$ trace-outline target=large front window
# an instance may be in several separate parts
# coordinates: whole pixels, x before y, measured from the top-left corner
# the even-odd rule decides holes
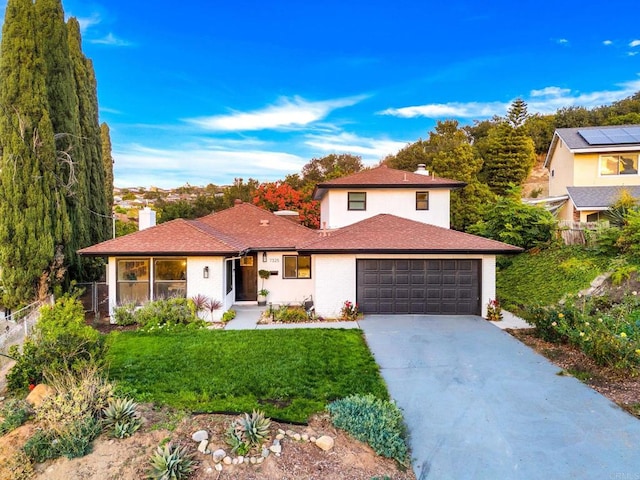
[[[149,259],[127,259],[127,260],[117,260],[117,293],[116,295],[118,304],[130,303],[141,304],[149,300],[150,285],[149,264]]]
[[[311,278],[311,256],[301,255],[299,256],[284,256],[284,273],[283,277],[287,279],[307,279]]]
[[[186,297],[186,259],[159,259],[154,261],[154,300],[175,297]]]
[[[617,175],[638,175],[638,155],[633,155],[623,154],[621,155],[604,155],[600,156],[599,169],[599,173],[604,176]]]

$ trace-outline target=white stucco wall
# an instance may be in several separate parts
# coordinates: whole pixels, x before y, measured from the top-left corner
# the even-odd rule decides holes
[[[441,255],[369,254],[350,255],[344,254],[322,254],[313,256],[316,282],[314,301],[315,299],[316,314],[330,318],[338,318],[345,300],[356,301],[356,260],[370,258],[381,259],[388,258],[409,259],[413,258],[428,259],[481,259],[481,283],[480,299],[482,310],[482,315],[486,317],[486,309],[489,301],[496,298],[495,279],[496,272],[495,255]]]
[[[313,295],[315,282],[315,269],[313,263],[311,269],[311,279],[287,279],[283,278],[284,261],[282,256],[289,255],[297,255],[296,251],[289,252],[267,252],[267,262],[262,262],[262,252],[258,252],[258,270],[267,270],[271,272],[277,272],[264,281],[264,288],[270,291],[267,301],[276,304],[292,304],[301,303],[304,299]],[[258,290],[262,289],[262,279],[258,278]]]
[[[329,190],[322,199],[321,208],[321,226],[331,229],[340,228],[383,213],[413,220],[446,228],[450,227],[450,191],[446,189],[419,189],[339,189]],[[348,210],[348,192],[366,192],[366,211],[361,211]],[[418,192],[429,191],[429,210],[416,210],[416,194]]]

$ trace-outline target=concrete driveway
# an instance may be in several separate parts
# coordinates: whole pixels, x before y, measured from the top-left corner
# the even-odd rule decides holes
[[[478,317],[414,316],[367,315],[360,323],[392,396],[403,410],[409,430],[414,470],[418,479],[541,479],[550,480],[561,479],[640,480],[640,422],[605,398],[573,378],[557,375],[560,369],[506,333]]]

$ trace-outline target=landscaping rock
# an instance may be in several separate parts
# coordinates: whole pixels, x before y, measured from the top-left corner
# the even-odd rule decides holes
[[[276,439],[279,440],[283,439],[285,436],[282,432],[282,434],[280,433],[276,435]]]
[[[265,457],[262,456],[257,458],[256,463],[259,464],[263,463],[263,462],[265,458]]]
[[[212,457],[213,455],[213,460],[216,464],[220,462],[227,456],[225,450],[221,449],[218,449],[213,452]]]
[[[232,464],[232,460],[231,457],[227,456],[225,456],[223,460],[223,463],[227,465],[231,465]]]
[[[317,439],[315,443],[318,447],[324,451],[328,451],[332,449],[334,446],[334,439],[331,437],[325,435]]]
[[[309,440],[309,435],[307,434],[302,434],[301,437],[302,440],[306,442],[310,441]]]
[[[39,407],[42,403],[45,397],[55,394],[56,390],[54,388],[44,384],[38,384],[29,394],[26,398],[26,400],[29,404],[35,408]]]
[[[255,458],[257,457],[252,457],[254,456],[250,457],[250,463],[252,464],[256,464],[257,459]]]
[[[205,430],[200,430],[192,434],[192,440],[199,443],[205,440],[209,440],[208,432]]]
[[[224,469],[223,468],[222,464],[218,463],[216,463],[214,469],[215,467],[215,470],[220,472]]]
[[[270,445],[269,450],[272,452],[276,454],[280,454],[282,450],[282,446],[279,444],[275,444],[271,446]]]
[[[237,457],[238,463],[239,464],[243,464],[244,460],[244,455],[243,457],[242,455]]]
[[[199,444],[198,449],[199,452],[204,454],[208,453],[208,452],[207,448],[209,443],[207,439],[203,439],[205,440],[201,440]]]
[[[261,455],[263,458],[267,458],[270,454],[270,450],[268,448],[264,447],[262,449]]]

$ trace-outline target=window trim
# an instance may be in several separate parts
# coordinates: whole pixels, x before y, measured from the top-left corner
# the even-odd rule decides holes
[[[347,207],[349,211],[366,211],[367,196],[366,192],[347,192]],[[352,200],[351,197],[353,195],[362,195],[364,199],[360,200]],[[356,208],[351,204],[361,204],[363,208]]]
[[[312,268],[311,255],[283,255],[282,266],[283,264],[282,271],[282,279],[293,279],[308,280],[312,278]],[[286,269],[286,258],[296,258],[296,277],[291,276],[287,276]],[[300,271],[299,264],[299,260],[301,257],[309,259],[309,276],[301,277],[299,273]]]
[[[416,210],[419,211],[428,211],[429,209],[429,202],[430,198],[429,191],[417,191],[416,194],[415,201],[416,199],[415,206]],[[427,205],[426,206],[425,208],[421,208],[420,209],[419,204],[423,202]],[[425,199],[421,200],[420,201],[418,197],[420,195],[425,195]]]

